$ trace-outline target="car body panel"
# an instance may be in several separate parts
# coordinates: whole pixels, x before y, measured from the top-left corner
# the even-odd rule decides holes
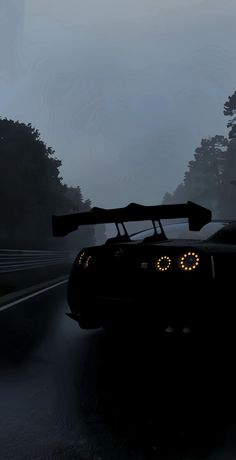
[[[236,222],[220,221],[209,221],[198,230],[189,230],[189,221],[162,225],[159,234],[155,225],[150,229],[142,231],[130,236],[125,233],[123,237],[119,234],[114,238],[109,238],[105,244],[86,248],[80,251],[73,264],[68,283],[67,300],[71,311],[69,315],[78,322],[81,328],[90,329],[112,325],[153,328],[160,332],[173,330],[205,332],[210,329],[216,333],[220,329],[225,331],[232,326],[233,308],[228,299],[234,285],[234,269],[236,254]],[[167,238],[171,234],[177,238]],[[165,216],[169,215],[165,209]]]

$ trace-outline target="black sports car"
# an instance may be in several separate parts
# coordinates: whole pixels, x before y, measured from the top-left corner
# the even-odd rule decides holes
[[[229,334],[233,327],[234,311],[233,300],[230,296],[234,293],[236,249],[236,222],[222,221],[211,221],[211,211],[190,201],[186,204],[147,206],[132,203],[126,207],[107,210],[95,207],[89,212],[60,216],[53,216],[53,236],[63,236],[83,225],[105,223],[115,223],[118,235],[107,240],[105,244],[84,248],[78,255],[73,264],[68,284],[68,303],[71,311],[69,315],[78,322],[81,328],[93,328],[117,324],[138,324],[148,328],[152,327],[167,334],[177,332],[181,334],[212,332]],[[124,222],[150,220],[153,227],[129,236]],[[188,218],[188,222],[168,223],[163,224],[163,220]]]

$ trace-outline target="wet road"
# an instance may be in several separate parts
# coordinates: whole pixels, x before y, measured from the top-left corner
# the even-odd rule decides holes
[[[202,347],[192,343],[187,335],[176,343],[171,339],[158,341],[143,330],[110,335],[101,330],[93,331],[83,331],[66,316],[65,285],[0,313],[0,459],[34,460],[45,459],[117,460],[188,459],[231,460],[236,458],[236,442],[234,358],[222,355],[222,348],[207,351]]]

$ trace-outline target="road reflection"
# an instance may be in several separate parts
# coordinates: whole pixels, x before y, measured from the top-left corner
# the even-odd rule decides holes
[[[55,328],[55,305],[60,301],[61,291],[59,290],[55,292],[49,292],[36,297],[32,300],[25,302],[3,311],[0,314],[0,359],[6,365],[20,365],[22,361],[26,360],[33,350],[39,346],[47,335]]]
[[[236,457],[235,385],[234,364],[235,347],[227,348],[219,337],[218,344],[197,342],[191,339],[191,335],[185,333],[177,341],[171,334],[159,340],[154,330],[133,327],[125,331],[121,328],[116,331],[83,331],[64,314],[68,310],[64,299],[65,289],[61,287],[57,291],[1,313],[0,336],[1,409],[5,424],[1,434],[1,459],[10,453],[12,459],[25,458],[78,458],[110,460],[192,459],[228,460]]]
[[[220,341],[218,348],[198,342],[192,341],[190,336],[177,339],[170,337],[159,340],[141,329],[135,333],[132,329],[124,334],[122,330],[115,334],[100,333],[91,342],[80,390],[86,387],[86,391],[80,393],[80,403],[84,414],[97,421],[100,415],[103,422],[124,449],[138,452],[142,451],[145,458],[168,458],[174,455],[193,455],[198,457],[214,450],[224,448],[226,429],[235,422],[234,418],[235,406],[234,383],[231,357],[232,353],[223,356]]]

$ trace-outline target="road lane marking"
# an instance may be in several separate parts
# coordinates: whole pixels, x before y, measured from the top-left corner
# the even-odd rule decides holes
[[[5,310],[16,305],[25,301],[36,296],[63,284],[64,284],[68,282],[68,279],[65,280],[60,282],[59,282],[53,285],[39,290],[33,293],[23,297],[17,300],[11,302],[1,307],[0,308],[0,312]]]

